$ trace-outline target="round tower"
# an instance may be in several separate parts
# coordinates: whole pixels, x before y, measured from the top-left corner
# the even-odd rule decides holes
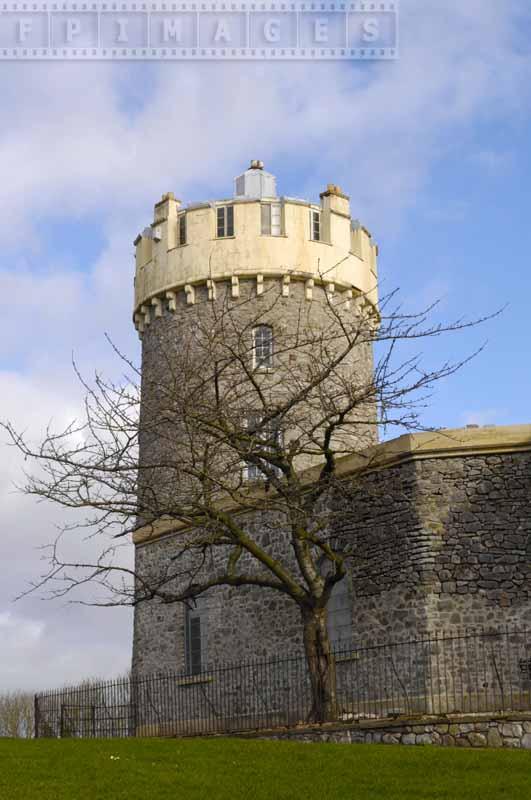
[[[170,354],[182,341],[184,328],[193,329],[200,316],[213,315],[223,306],[243,329],[266,328],[260,335],[274,337],[274,345],[292,335],[303,318],[307,329],[324,330],[330,323],[330,309],[337,309],[351,318],[362,317],[370,324],[378,323],[377,248],[368,231],[351,216],[349,198],[336,184],[330,184],[320,195],[320,204],[277,195],[275,177],[264,169],[263,161],[253,160],[248,170],[234,179],[234,194],[231,198],[182,206],[172,193],[166,193],[154,207],[154,221],[136,238],[136,260],[134,322],[142,340],[143,406],[147,406],[155,386],[175,361]],[[367,382],[372,370],[372,346],[359,346],[351,358],[351,371]],[[374,424],[363,431],[359,428],[337,450],[343,454],[376,442],[377,428]],[[260,370],[259,379],[267,385],[273,383],[266,370]],[[311,466],[312,459],[306,459],[298,468]],[[282,369],[278,361],[275,366],[277,378]],[[151,415],[159,413],[152,403]]]
[[[186,395],[187,376],[180,366],[182,349],[194,347],[195,373],[200,376],[204,365],[197,329],[206,337],[226,312],[231,318],[230,331],[248,339],[251,355],[250,370],[271,401],[281,395],[287,383],[297,378],[297,358],[286,344],[302,330],[318,334],[329,326],[331,312],[358,318],[368,325],[378,324],[377,247],[367,230],[351,216],[349,198],[336,184],[329,184],[316,203],[277,194],[276,180],[257,159],[234,182],[234,195],[227,199],[184,205],[169,192],[155,205],[153,222],[136,238],[134,324],[142,340],[142,392],[140,461],[152,464],[169,460],[159,452],[192,445],[172,417],[171,394]],[[261,650],[254,648],[252,632],[262,600],[247,591],[235,598],[219,592],[207,611],[208,623],[198,610],[202,640],[191,645],[193,617],[179,608],[141,603],[135,611],[134,668],[142,673],[164,668],[193,670],[194,653],[208,652],[209,660],[223,661],[277,652],[283,647],[282,638],[300,635],[291,610],[286,611],[285,624],[277,626],[282,613],[276,599],[267,601],[274,623],[260,626]],[[169,529],[150,523],[150,534],[136,533],[137,569],[163,575],[174,551]],[[356,427],[339,446],[340,453],[361,449],[377,441],[377,426],[370,423],[371,411],[364,408],[362,417],[370,422]],[[373,366],[370,337],[353,352],[348,367],[366,386],[370,384]],[[141,475],[139,491],[159,496],[168,481],[155,469]],[[301,470],[313,465],[318,457],[309,452],[296,463]],[[139,521],[153,523],[158,516],[155,510]],[[258,477],[245,466],[243,481]],[[242,479],[236,463],[226,467]]]

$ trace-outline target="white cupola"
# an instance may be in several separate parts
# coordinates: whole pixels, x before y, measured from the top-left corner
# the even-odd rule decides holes
[[[234,196],[237,198],[271,198],[277,196],[276,187],[276,177],[270,173],[265,171],[263,162],[258,160],[252,160],[249,169],[239,176],[235,178],[235,187]]]

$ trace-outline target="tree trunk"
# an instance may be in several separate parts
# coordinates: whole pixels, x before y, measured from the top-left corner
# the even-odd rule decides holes
[[[305,650],[311,685],[312,697],[312,704],[309,716],[309,721],[321,723],[335,719],[336,709],[335,666],[331,651],[327,627],[327,616],[326,609],[312,609],[302,609]]]

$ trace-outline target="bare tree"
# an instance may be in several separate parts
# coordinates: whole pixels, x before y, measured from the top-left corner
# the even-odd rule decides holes
[[[34,734],[34,697],[32,693],[21,690],[13,690],[0,693],[0,737],[21,738],[32,738]]]
[[[192,316],[166,313],[163,324],[145,336],[143,371],[126,359],[126,377],[115,383],[98,375],[86,389],[85,416],[58,433],[50,430],[36,447],[9,423],[3,424],[15,446],[42,468],[28,476],[22,491],[64,507],[86,512],[81,521],[64,527],[61,536],[85,529],[103,541],[96,563],[78,563],[62,559],[59,539],[52,548],[49,570],[36,585],[49,585],[60,596],[85,583],[97,583],[106,595],[94,602],[101,605],[136,604],[156,599],[163,603],[189,603],[218,586],[250,586],[278,591],[299,607],[312,690],[312,720],[322,721],[332,716],[335,702],[331,650],[327,627],[327,605],[334,586],[346,576],[349,561],[356,556],[349,543],[356,517],[351,505],[364,474],[373,469],[378,429],[421,430],[420,415],[436,382],[456,372],[470,358],[425,368],[416,343],[479,323],[459,320],[449,324],[433,324],[429,320],[433,307],[414,315],[403,312],[392,294],[380,304],[381,317],[361,296],[355,303],[327,295],[316,319],[312,303],[301,303],[295,320],[275,328],[274,357],[257,351],[253,332],[276,315],[281,294],[273,284],[258,304],[250,298],[197,302]],[[143,573],[119,564],[119,545],[131,532],[148,539],[161,531],[179,531],[178,552],[162,575]],[[275,522],[276,541],[267,545],[250,523],[263,511]],[[360,469],[346,480],[341,470],[342,456],[358,453]]]

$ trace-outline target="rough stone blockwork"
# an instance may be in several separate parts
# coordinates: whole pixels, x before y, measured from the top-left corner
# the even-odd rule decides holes
[[[354,551],[358,557],[352,571],[355,618],[354,639],[368,641],[376,635],[384,639],[416,635],[424,630],[531,624],[531,453],[523,452],[494,455],[460,455],[409,461],[374,473],[356,504],[352,535]]]
[[[249,659],[294,655],[302,651],[302,636],[300,615],[296,607],[277,592],[244,587],[214,591],[204,598],[202,622],[206,660],[212,665]],[[164,308],[160,316],[153,320],[143,337],[143,416],[157,415],[157,387],[164,384],[181,343],[181,332],[194,324],[198,314],[208,315],[213,313],[205,287],[196,287],[194,306],[187,306],[182,292],[176,299],[177,313]],[[145,674],[163,669],[184,669],[184,614],[182,608],[153,601],[139,604],[135,612],[133,667],[136,674]],[[311,304],[305,300],[305,283],[293,281],[288,297],[282,296],[279,282],[265,280],[262,310],[265,320],[274,326],[280,342],[284,331],[295,330],[306,317],[314,330],[325,329],[330,316],[323,287],[314,287]],[[136,546],[136,570],[142,576],[163,576],[170,567],[178,550],[179,534]],[[276,554],[291,560],[292,552],[282,532],[282,521],[257,512],[246,526],[251,535]],[[252,281],[241,279],[238,302],[239,325],[250,328],[258,313],[252,301],[256,290]],[[376,427],[366,423],[356,426],[349,439],[353,452],[376,443]],[[372,349],[366,344],[352,355],[354,372],[368,380],[372,370]],[[230,298],[230,284],[226,281],[217,285],[217,308],[233,307],[235,302]],[[142,432],[141,441],[143,459],[157,461],[156,440],[151,442],[149,433]],[[366,419],[369,412],[365,409],[362,416]]]
[[[209,592],[203,603],[205,632],[205,661],[212,666],[260,658],[285,657],[302,653],[302,628],[299,614],[294,604],[276,591],[249,587],[231,588],[226,587]],[[182,671],[186,668],[184,654],[184,611],[181,603],[165,605],[155,600],[138,605],[135,613],[133,665],[136,674],[149,674],[166,669]],[[136,548],[137,571],[162,574],[179,550],[178,536],[171,535]],[[274,545],[278,554],[289,558],[286,539],[279,534],[281,527],[279,522],[256,512],[253,520],[247,523],[247,530],[266,547]]]
[[[356,558],[350,574],[353,613],[352,642],[357,645],[415,637],[427,631],[531,624],[531,453],[523,452],[495,455],[442,457],[416,461],[412,460],[377,471],[370,476],[354,505],[350,538]],[[208,600],[207,649],[209,663],[215,663],[294,654],[301,652],[300,621],[296,608],[272,591],[246,589],[220,590]],[[144,673],[165,669],[183,669],[184,625],[182,608],[144,602],[135,614],[135,668]],[[177,545],[176,537],[168,536],[137,548],[138,569],[163,571],[169,563]],[[281,526],[257,515],[250,528],[272,541],[282,551]]]
[[[305,742],[327,742],[357,744],[376,743],[381,744],[428,745],[468,747],[497,747],[531,749],[531,716],[526,718],[510,719],[470,718],[466,721],[441,721],[443,720],[387,723],[377,725],[352,728],[347,727],[298,730],[279,733],[273,733],[258,737],[279,740],[293,740]]]

